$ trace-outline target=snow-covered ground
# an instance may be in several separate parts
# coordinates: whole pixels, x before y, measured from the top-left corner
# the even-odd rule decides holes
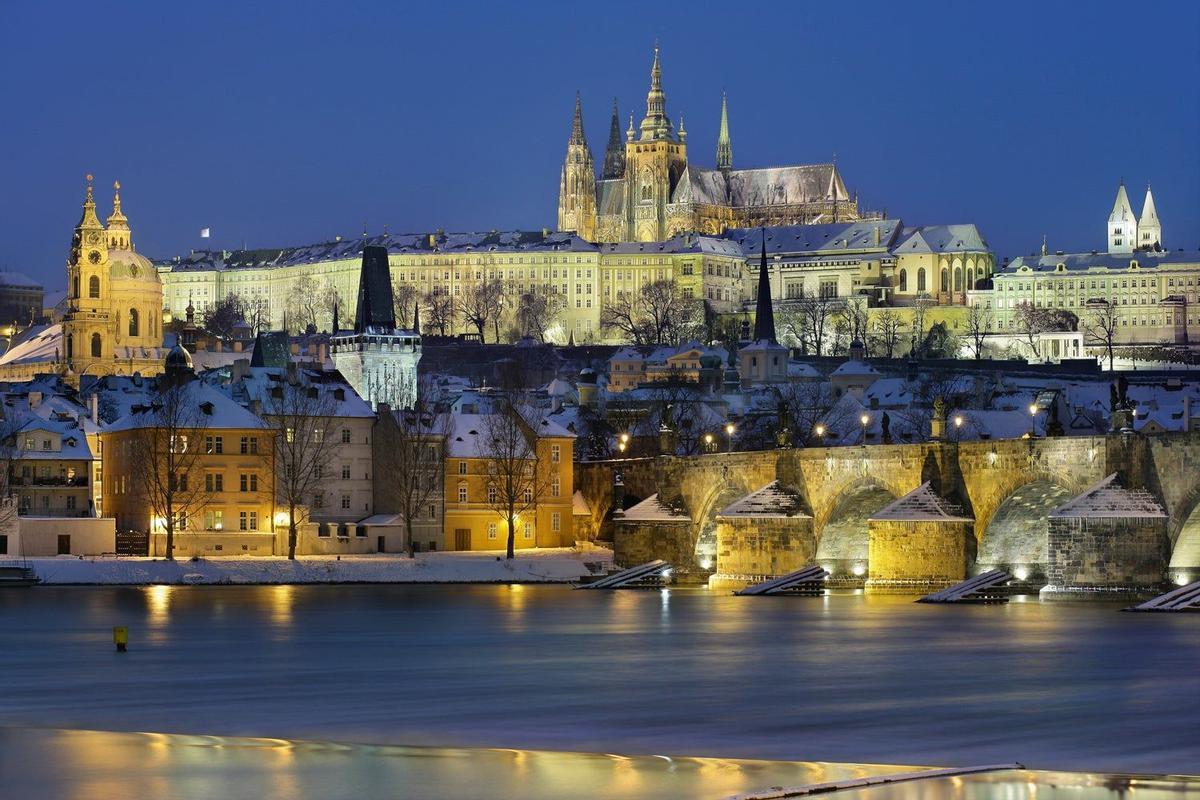
[[[503,551],[419,553],[414,559],[398,555],[386,555],[299,557],[294,562],[282,557],[230,558],[171,561],[153,558],[81,558],[75,557],[31,558],[26,560],[45,584],[294,584],[317,583],[532,583],[570,582],[589,574],[589,565],[612,562],[612,552],[604,548],[519,550],[514,561],[505,560]]]

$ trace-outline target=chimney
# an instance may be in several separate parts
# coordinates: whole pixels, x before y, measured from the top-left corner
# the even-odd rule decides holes
[[[89,414],[92,422],[98,425],[99,424],[98,413],[98,393],[94,392],[89,397]]]
[[[30,409],[35,409],[39,407],[43,398],[43,393],[40,391],[30,391],[28,394],[28,402]]]

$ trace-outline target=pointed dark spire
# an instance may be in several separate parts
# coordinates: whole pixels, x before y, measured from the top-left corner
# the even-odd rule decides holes
[[[770,278],[766,250],[766,230],[761,228],[762,246],[753,341],[767,341],[773,344],[777,343],[770,284]]]
[[[339,303],[335,301],[333,310],[332,331],[333,334],[337,334],[340,329],[339,320]]]
[[[610,131],[604,159],[602,175],[602,179],[619,179],[624,176],[625,164],[625,151],[619,123],[617,99],[613,100],[613,112],[610,127]]]
[[[583,128],[581,105],[581,96],[577,90],[571,134],[568,144],[577,145],[586,145],[586,140]]]
[[[718,170],[727,171],[732,170],[732,149],[728,121],[727,98],[723,91],[717,150],[716,163]]]
[[[420,304],[419,301],[414,304],[413,332],[420,335],[420,318],[419,314],[420,310]]]
[[[396,327],[394,303],[388,260],[388,251],[386,247],[373,245],[363,247],[356,315],[354,329],[356,333],[394,333]]]

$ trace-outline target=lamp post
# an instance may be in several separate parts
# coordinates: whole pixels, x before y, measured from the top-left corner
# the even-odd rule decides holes
[[[819,444],[823,446],[824,444],[824,438],[826,431],[824,424],[817,424],[813,430],[814,435],[816,436]]]
[[[628,433],[620,433],[618,444],[618,449],[621,454],[625,453],[629,446],[630,437]]]
[[[1038,407],[1036,403],[1032,403],[1029,407],[1029,411],[1031,415],[1031,423],[1030,438],[1036,438],[1036,416],[1038,411]]]
[[[964,421],[964,417],[960,414],[954,415],[953,421],[955,428],[955,441],[959,440],[961,437],[961,431]]]
[[[860,417],[860,422],[862,426],[862,443],[866,445],[867,431],[870,420],[869,414],[863,413]]]
[[[732,452],[732,439],[736,429],[733,423],[726,423],[725,430],[727,437],[727,452]]]
[[[714,437],[712,433],[707,433],[704,435],[705,449],[706,452],[712,452],[713,448]]]

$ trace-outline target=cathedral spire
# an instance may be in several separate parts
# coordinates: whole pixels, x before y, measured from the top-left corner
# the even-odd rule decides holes
[[[83,213],[80,221],[77,227],[81,228],[96,229],[101,229],[102,226],[95,212],[96,207],[93,192],[93,176],[89,173],[86,177],[87,182],[85,200],[83,204]]]
[[[1132,253],[1137,235],[1137,220],[1133,213],[1124,184],[1123,178],[1120,183],[1114,205],[1108,221],[1108,252],[1116,254]]]
[[[765,340],[773,344],[777,344],[770,284],[770,280],[766,250],[766,229],[761,227],[762,245],[753,339],[757,342]]]
[[[625,159],[624,146],[622,142],[619,122],[617,98],[613,99],[613,109],[608,140],[604,159],[602,175],[602,179],[618,179],[624,176]]]
[[[1161,249],[1162,231],[1150,185],[1148,182],[1142,212],[1137,223],[1138,235],[1138,248]]]
[[[732,169],[732,149],[728,122],[727,99],[726,95],[723,91],[722,100],[719,133],[717,148],[716,164],[718,169],[726,172]]]
[[[666,114],[665,103],[665,94],[662,88],[662,72],[660,63],[659,48],[656,42],[651,72],[651,84],[647,96],[647,113],[640,126],[642,140],[655,139],[672,139],[672,130],[670,121]]]
[[[580,93],[577,91],[576,96],[571,136],[570,135],[569,144],[574,145],[582,145],[586,146],[587,143],[583,128]]]

